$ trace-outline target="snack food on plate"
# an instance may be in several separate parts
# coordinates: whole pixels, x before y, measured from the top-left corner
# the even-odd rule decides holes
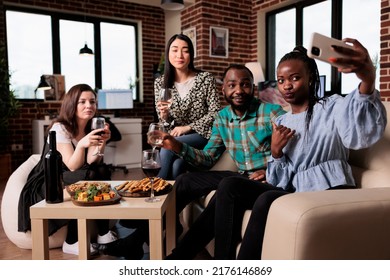
[[[116,189],[117,191],[122,192],[129,193],[146,192],[150,190],[150,182],[149,178],[145,178],[141,180],[133,180],[127,181],[117,186]],[[154,190],[157,192],[164,190],[169,184],[168,182],[158,177],[154,179]]]
[[[109,183],[103,182],[96,182],[84,181],[82,182],[76,183],[69,185],[66,187],[68,192],[70,193],[74,193],[77,191],[82,191],[86,190],[90,187],[92,186],[96,186],[99,189],[105,190],[106,189],[110,189],[111,185]]]
[[[111,189],[111,185],[109,183],[101,182],[81,182],[83,183],[73,184],[69,186],[68,185],[68,189],[75,190],[74,198],[78,201],[85,201],[83,202],[108,200],[115,197],[116,195],[115,191]]]

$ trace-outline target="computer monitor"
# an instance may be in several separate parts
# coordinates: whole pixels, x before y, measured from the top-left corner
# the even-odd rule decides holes
[[[101,109],[132,109],[133,107],[133,92],[130,90],[110,90],[100,89],[97,94],[98,98],[98,108]]]

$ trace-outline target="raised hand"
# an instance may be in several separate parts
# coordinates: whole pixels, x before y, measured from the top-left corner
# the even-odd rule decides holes
[[[334,50],[342,54],[348,56],[343,58],[330,58],[331,62],[336,62],[341,65],[338,67],[338,71],[344,73],[355,73],[356,75],[362,82],[359,87],[359,91],[364,94],[371,94],[375,87],[375,81],[376,75],[375,68],[373,64],[369,54],[367,50],[358,40],[350,38],[346,38],[342,40],[352,45],[353,49],[341,47],[342,46],[333,46]]]
[[[293,130],[282,125],[276,125],[276,124],[272,122],[273,130],[271,141],[271,153],[274,158],[279,158],[283,156],[283,154],[282,149],[286,146],[288,142],[295,134],[295,130]]]

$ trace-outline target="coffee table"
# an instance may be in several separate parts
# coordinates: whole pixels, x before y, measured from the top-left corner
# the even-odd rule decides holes
[[[89,221],[96,219],[140,219],[149,220],[149,237],[150,259],[158,260],[163,259],[164,255],[169,254],[175,246],[176,242],[175,205],[175,191],[173,190],[167,194],[159,196],[160,202],[148,203],[142,198],[122,197],[119,203],[111,205],[97,206],[77,206],[72,202],[68,193],[64,189],[64,203],[50,204],[43,200],[34,205],[30,209],[30,214],[32,230],[32,259],[42,260],[43,259],[49,259],[48,232],[48,220],[53,219],[77,219],[78,223],[79,259],[90,259],[90,232]],[[125,181],[106,181],[114,187]],[[165,230],[166,247],[163,243]],[[165,228],[163,227],[164,215],[165,213]],[[173,185],[173,181],[169,182]]]

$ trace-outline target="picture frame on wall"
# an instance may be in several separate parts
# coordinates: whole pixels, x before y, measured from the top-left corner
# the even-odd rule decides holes
[[[196,46],[196,28],[194,27],[190,27],[192,28],[184,29],[182,32],[182,33],[190,38],[192,42],[194,49],[194,59],[196,56],[196,52],[197,54],[196,49],[197,49]]]
[[[228,46],[229,38],[229,30],[225,28],[211,26],[210,29],[210,57],[217,57],[228,58],[228,54],[229,44]]]

